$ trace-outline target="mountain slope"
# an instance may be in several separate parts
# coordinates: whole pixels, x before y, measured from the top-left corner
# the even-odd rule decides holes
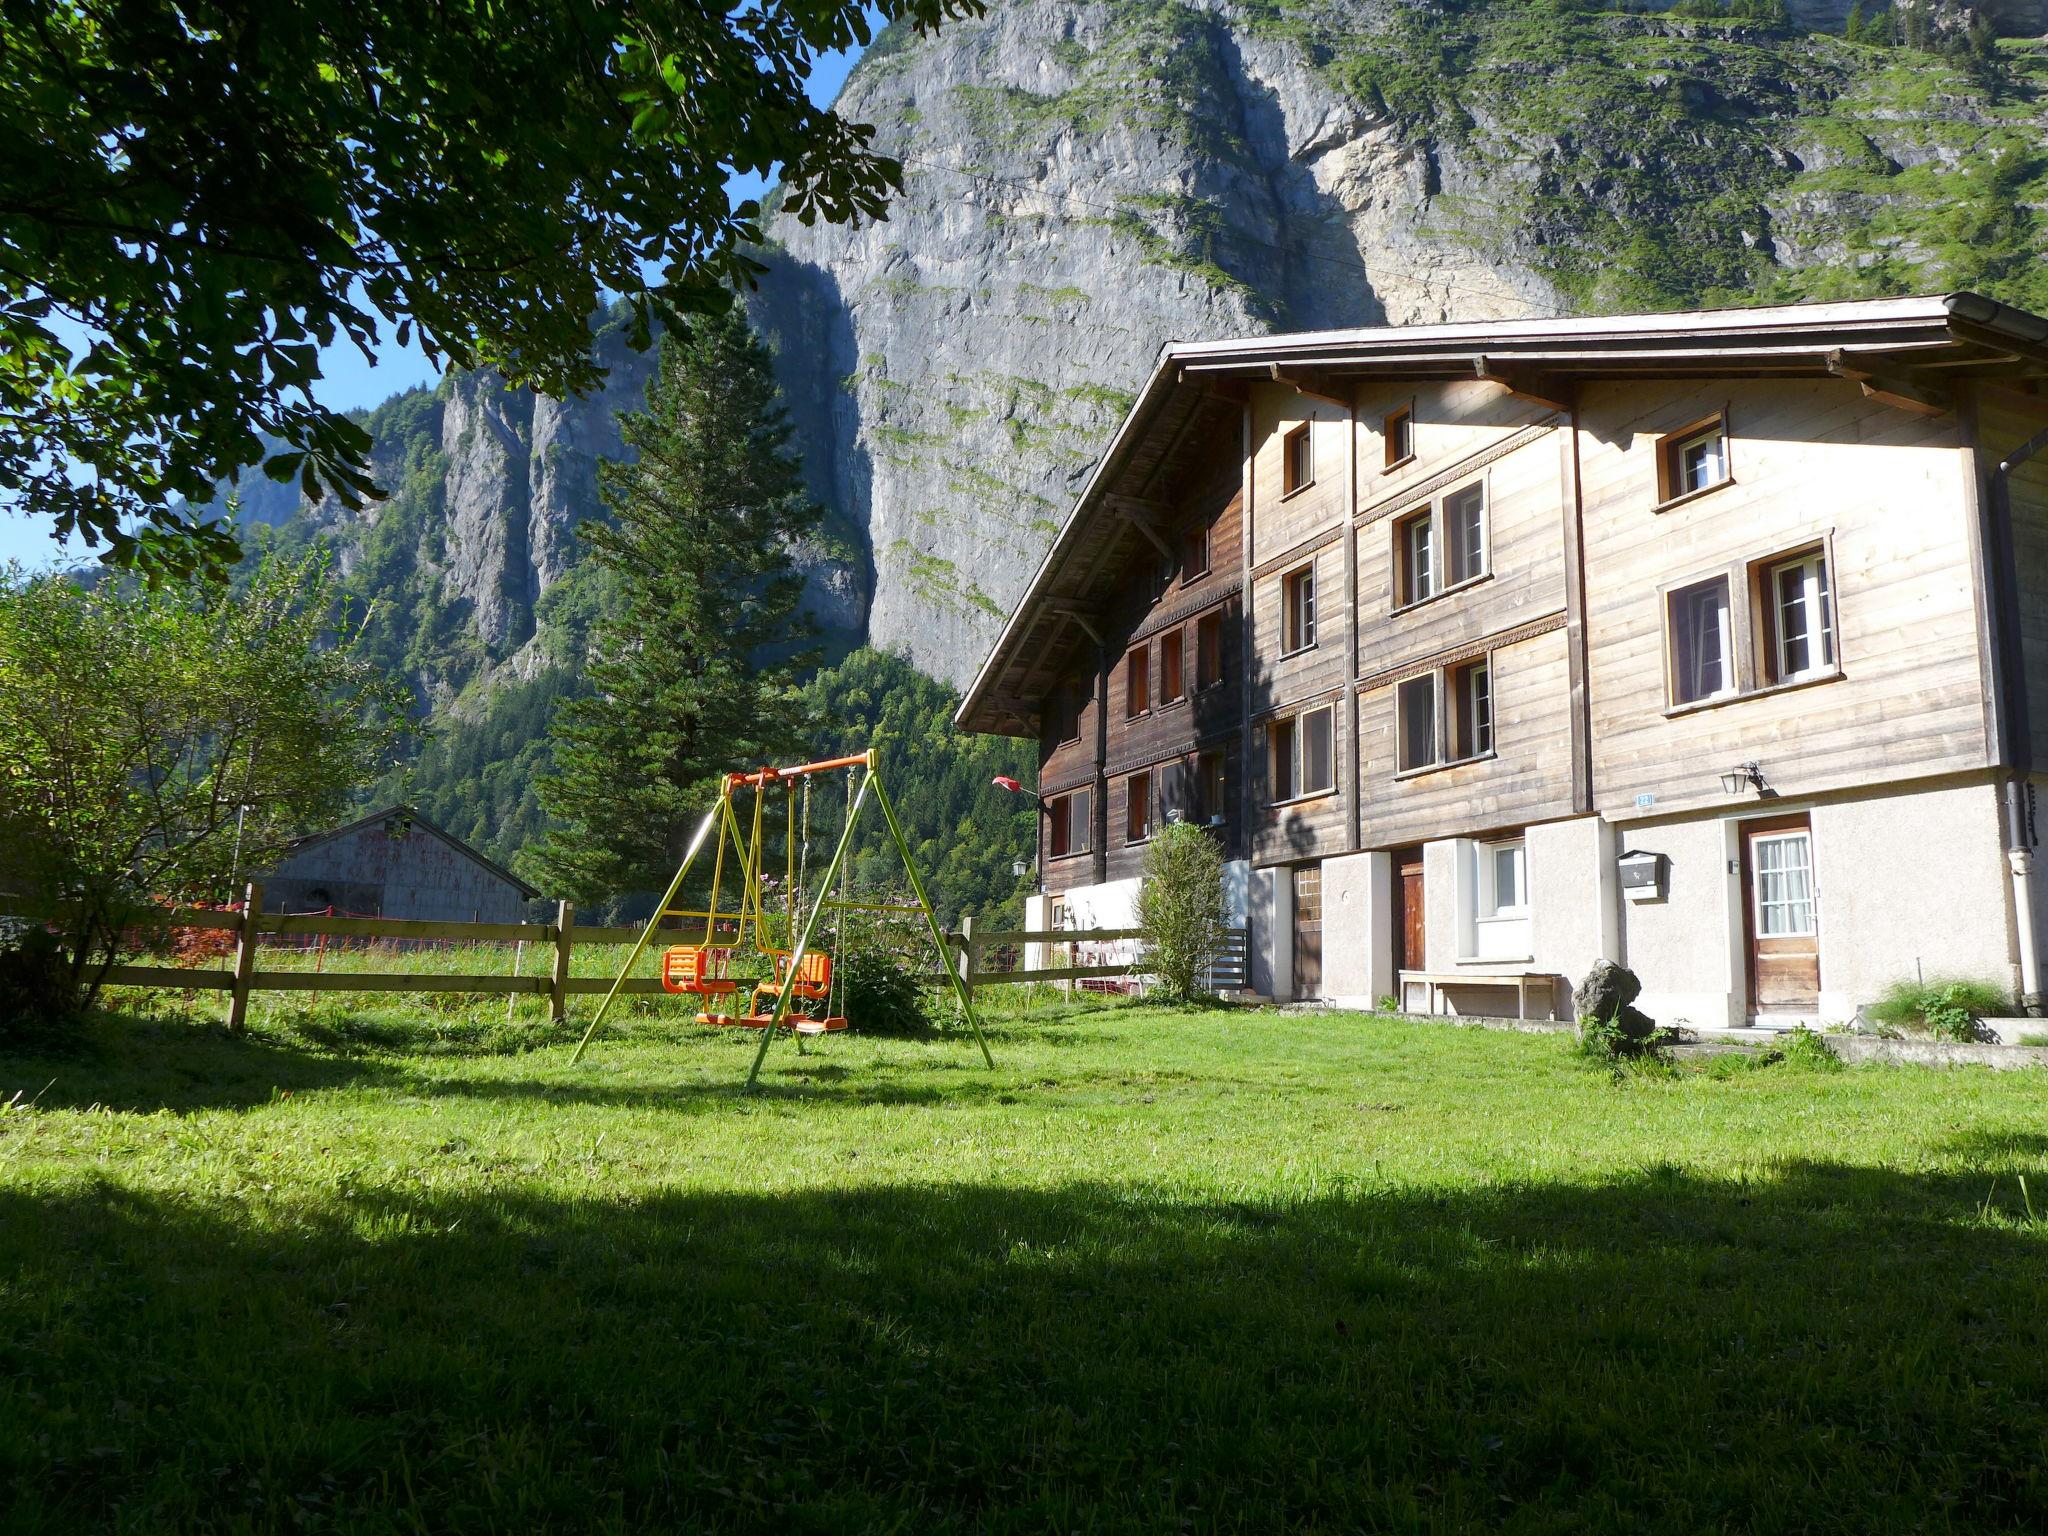
[[[1133,0],[1079,5],[1017,0],[929,39],[891,32],[861,61],[840,101],[907,164],[906,190],[886,223],[852,231],[773,222],[772,270],[754,310],[774,339],[819,493],[867,531],[875,575],[868,639],[958,683],[968,678],[1162,342],[1265,330],[1788,299],[1975,285],[2022,303],[2048,299],[2039,259],[2043,118],[2030,55],[2014,55],[2010,83],[1992,89],[1962,64],[1919,49],[1855,46],[1775,21],[1620,13],[1548,0],[1456,0],[1426,7],[1375,0]],[[1962,37],[1967,14],[1928,12],[1929,41]],[[1840,25],[1844,8],[1820,5],[1799,21]]]
[[[1555,0],[996,0],[985,17],[924,38],[893,28],[867,52],[840,101],[906,163],[906,189],[885,222],[847,230],[769,219],[768,275],[749,305],[772,344],[813,487],[835,516],[835,537],[807,552],[813,608],[839,649],[867,640],[956,685],[970,676],[1164,341],[1278,329],[1827,297],[1973,286],[2022,305],[2048,309],[2042,254],[2048,135],[2037,45],[2008,41],[1992,69],[1964,8],[1856,13],[1894,42],[1873,46],[1807,30],[1845,25],[1841,0],[1683,0],[1678,10],[1642,15]],[[589,618],[606,598],[576,578],[574,524],[596,512],[595,462],[619,449],[613,412],[638,406],[649,367],[600,316],[592,343],[613,373],[602,396],[557,403],[473,374],[389,401],[371,420],[388,501],[365,513],[251,504],[285,543],[330,538],[367,600],[378,654],[412,680],[442,737],[422,758],[411,789],[442,823],[507,856],[539,825],[529,787],[549,702],[574,684]],[[2012,0],[1997,16],[2006,31],[2048,26],[2048,0]]]

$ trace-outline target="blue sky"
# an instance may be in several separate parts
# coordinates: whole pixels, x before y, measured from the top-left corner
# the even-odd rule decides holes
[[[352,344],[341,343],[324,349],[318,399],[327,407],[344,410],[371,407],[408,388],[437,381],[439,373],[415,344],[401,348],[391,343],[378,348],[374,357],[366,360]],[[13,560],[35,568],[56,561],[88,557],[81,544],[62,551],[50,536],[47,522],[0,509],[0,565]],[[819,104],[830,104],[859,55],[857,49],[821,57],[807,82],[808,94]],[[759,176],[733,176],[728,182],[728,193],[735,203],[764,195],[768,183]],[[870,9],[870,22],[879,28],[879,17]]]

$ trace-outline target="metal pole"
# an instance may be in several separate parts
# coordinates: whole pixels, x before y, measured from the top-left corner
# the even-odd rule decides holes
[[[929,930],[942,966],[946,971],[967,1021],[990,1069],[995,1068],[992,1055],[960,976],[954,968],[940,927],[886,791],[871,769],[870,782],[874,785],[877,802],[881,808],[927,922]]]
[[[824,909],[821,905],[813,907],[805,924],[801,939],[789,957],[787,974],[778,994],[775,1010],[763,1034],[745,1084],[746,1090],[753,1090],[768,1049],[788,1010],[799,968]],[[872,785],[880,791],[871,766],[856,795],[831,862],[820,884],[828,887],[847,854],[858,814],[865,802],[868,790]]]
[[[722,788],[719,800],[699,825],[689,844],[680,868],[635,945],[572,1055],[570,1066],[577,1064],[626,977],[655,932],[666,910],[681,888],[688,872],[705,838],[716,824],[727,798]]]

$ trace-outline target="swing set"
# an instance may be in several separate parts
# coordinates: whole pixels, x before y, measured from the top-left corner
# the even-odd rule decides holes
[[[624,982],[665,919],[704,920],[700,938],[664,949],[660,977],[665,992],[702,998],[699,1024],[757,1029],[762,1033],[745,1084],[752,1089],[777,1031],[793,1033],[802,1054],[808,1038],[845,1030],[849,1021],[842,1009],[843,979],[838,962],[847,911],[921,913],[940,962],[989,1068],[994,1060],[951,956],[870,749],[860,754],[790,767],[728,773],[721,779],[718,798],[695,831],[674,878],[579,1042],[570,1064],[578,1063]],[[879,808],[916,898],[915,904],[854,901],[850,895],[850,847],[859,816],[870,800]],[[814,781],[839,770],[846,774],[846,812],[835,851],[814,889],[809,876]],[[771,900],[766,839],[770,796],[778,789],[783,793],[785,870],[779,900]],[[690,871],[710,838],[716,841],[709,898],[703,911],[674,906]],[[768,961],[768,975],[751,987],[747,1012],[733,1012],[745,982],[732,974],[735,951],[747,951]],[[720,909],[730,850],[740,894],[736,909]],[[815,943],[825,913],[835,915],[830,948]],[[744,818],[737,802],[751,789],[751,804]]]

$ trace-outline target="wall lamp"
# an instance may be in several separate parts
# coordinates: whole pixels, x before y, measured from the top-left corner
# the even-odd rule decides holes
[[[1721,774],[1720,783],[1724,793],[1732,796],[1741,794],[1744,790],[1753,788],[1760,796],[1766,793],[1768,788],[1758,762],[1751,760]]]

